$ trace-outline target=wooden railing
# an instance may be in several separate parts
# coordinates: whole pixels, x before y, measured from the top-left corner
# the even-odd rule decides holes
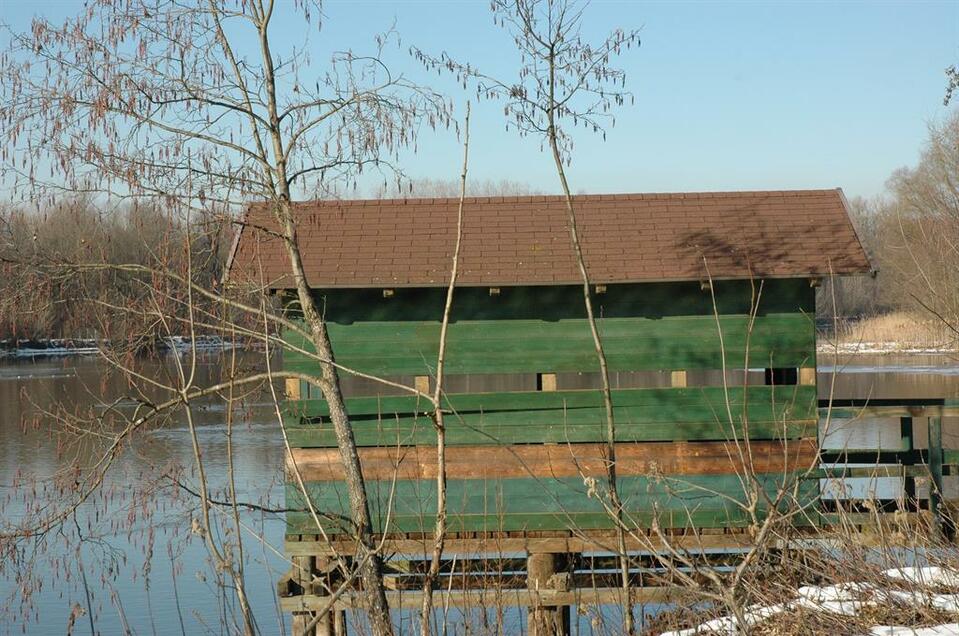
[[[876,418],[900,418],[900,442],[898,448],[820,448],[820,469],[809,475],[813,478],[837,479],[898,478],[902,480],[902,497],[870,499],[868,503],[873,510],[888,511],[906,509],[912,511],[928,509],[935,531],[948,538],[955,537],[956,523],[944,504],[943,476],[959,473],[959,449],[944,449],[942,418],[959,416],[959,400],[940,398],[886,398],[882,399],[845,399],[819,400],[819,420],[829,430],[839,422],[850,421],[865,423]],[[829,510],[831,505],[850,512],[867,503],[864,499],[834,497],[822,499],[824,518],[828,521],[835,510]],[[926,426],[928,441],[925,448],[916,448],[917,426]],[[917,494],[917,480],[929,480],[928,492],[923,498]]]

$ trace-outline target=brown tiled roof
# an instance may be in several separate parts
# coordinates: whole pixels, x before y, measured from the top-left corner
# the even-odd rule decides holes
[[[592,283],[605,283],[759,277],[800,277],[869,272],[870,265],[850,220],[842,190],[602,195],[582,195],[573,197],[583,249]],[[374,287],[439,286],[447,284],[455,233],[458,199],[400,199],[303,202],[296,205],[297,234],[309,283],[313,287]],[[466,198],[464,210],[464,233],[459,280],[461,285],[494,286],[579,283],[571,246],[563,197],[551,196]],[[267,230],[277,227],[265,207],[252,207],[231,256],[231,279],[254,279],[275,288],[291,287],[289,262],[282,242]]]

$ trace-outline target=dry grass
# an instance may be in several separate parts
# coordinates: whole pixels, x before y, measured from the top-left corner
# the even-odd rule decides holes
[[[939,319],[904,311],[897,311],[889,314],[840,323],[836,331],[835,338],[841,345],[874,344],[895,345],[894,349],[955,349],[959,344],[956,333]]]

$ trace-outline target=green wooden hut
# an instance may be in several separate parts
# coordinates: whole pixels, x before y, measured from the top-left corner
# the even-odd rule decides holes
[[[823,278],[871,271],[840,189],[830,190],[575,196],[577,219],[611,376],[616,424],[617,484],[628,524],[647,528],[656,516],[661,527],[730,528],[750,523],[741,507],[744,470],[772,489],[817,457],[816,286]],[[614,524],[604,504],[606,426],[598,371],[561,196],[466,198],[461,264],[448,340],[446,390],[450,530],[454,537],[563,537],[608,531]],[[458,201],[452,198],[305,202],[297,205],[298,238],[311,288],[322,301],[337,362],[352,369],[423,388],[430,386],[435,369],[445,289],[449,279]],[[435,432],[422,399],[343,373],[343,386],[368,489],[376,528],[400,537],[426,536],[433,531],[435,504]],[[334,437],[321,396],[305,385],[291,387],[286,422],[296,461],[333,536],[342,530],[336,517],[348,517],[347,499]],[[267,231],[273,223],[265,211],[251,210],[231,258],[232,280],[245,279],[276,291],[295,315],[289,264],[281,241]],[[318,531],[306,514],[289,513],[288,536],[297,539]],[[318,373],[318,365],[307,357],[286,352],[283,368]],[[800,489],[804,498],[817,496],[818,480],[807,480]],[[301,496],[289,489],[290,507],[302,506]]]

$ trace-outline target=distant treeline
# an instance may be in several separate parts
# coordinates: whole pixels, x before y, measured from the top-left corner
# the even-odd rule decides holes
[[[208,288],[221,277],[232,228],[219,217],[185,218],[153,205],[130,204],[106,209],[92,200],[78,198],[39,210],[9,205],[0,212],[0,340],[60,338],[105,338],[123,333],[123,326],[136,324],[136,337],[146,339],[166,337],[167,327],[147,315],[160,308],[174,316],[184,313],[183,287],[174,284],[160,272],[170,272],[186,278],[188,271],[195,281]],[[114,266],[131,264],[143,266],[145,271],[125,271]]]
[[[941,319],[954,325],[959,312],[959,111],[943,124],[931,126],[917,166],[896,170],[888,180],[886,194],[871,200],[855,199],[849,202],[859,234],[878,271],[875,277],[850,277],[837,282],[834,293],[827,281],[820,289],[818,306],[821,319],[833,316],[833,295],[836,313],[841,317],[873,316],[900,310],[916,312],[923,316]]]
[[[127,204],[107,208],[91,199],[76,198],[40,209],[10,205],[0,208],[0,340],[63,338],[102,338],[122,332],[135,333],[146,340],[166,337],[177,326],[157,324],[157,308],[182,317],[186,309],[184,289],[158,273],[164,271],[187,277],[206,288],[215,287],[221,279],[234,229],[227,214],[192,214],[188,219],[156,205]],[[872,199],[853,198],[849,204],[860,236],[878,272],[875,277],[856,276],[838,280],[835,287],[827,279],[819,289],[819,320],[873,316],[896,311],[912,311],[954,322],[959,313],[959,116],[958,112],[944,124],[932,127],[917,166],[898,170],[889,178],[886,194]],[[400,188],[381,188],[371,193],[373,197],[459,196],[458,181],[421,179]],[[469,195],[482,196],[538,193],[515,181],[479,181],[470,184]],[[137,264],[157,273],[123,271],[113,266]]]

